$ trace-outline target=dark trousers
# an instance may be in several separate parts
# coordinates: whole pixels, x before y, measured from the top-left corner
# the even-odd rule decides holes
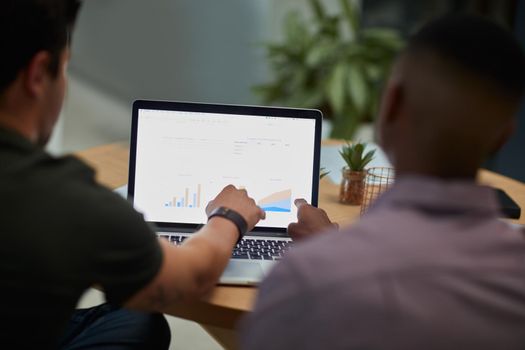
[[[94,308],[76,310],[66,328],[59,347],[61,349],[106,349],[110,350],[139,349],[168,349],[171,338],[171,333],[167,322],[163,315],[142,313],[119,308],[107,304],[103,304]]]

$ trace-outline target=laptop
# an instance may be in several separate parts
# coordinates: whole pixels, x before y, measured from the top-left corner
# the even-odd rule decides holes
[[[157,234],[175,244],[180,244],[208,221],[205,211],[207,203],[229,184],[246,189],[248,193],[266,213],[266,219],[260,222],[233,250],[231,259],[220,280],[220,284],[254,285],[260,282],[290,247],[291,240],[287,233],[287,225],[296,220],[297,211],[293,202],[295,198],[303,198],[316,207],[318,202],[320,146],[322,115],[318,110],[158,101],[139,100],[133,103],[131,146],[130,151],[128,196],[136,210],[143,213],[145,220],[155,226]]]

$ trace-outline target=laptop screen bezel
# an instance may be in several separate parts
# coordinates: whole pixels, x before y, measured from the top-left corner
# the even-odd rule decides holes
[[[218,114],[223,114],[265,116],[284,118],[299,118],[315,120],[315,132],[313,164],[312,175],[312,195],[311,204],[317,207],[319,194],[320,154],[322,120],[323,116],[319,110],[307,109],[272,107],[217,104],[168,101],[142,100],[137,100],[133,102],[132,115],[128,183],[128,200],[133,203],[135,188],[136,156],[137,152],[138,120],[140,110],[152,110],[175,111]],[[149,222],[161,229],[170,229],[197,230],[203,224],[176,223],[160,222]],[[249,234],[257,235],[259,233],[274,233],[279,236],[287,236],[285,228],[257,226]]]

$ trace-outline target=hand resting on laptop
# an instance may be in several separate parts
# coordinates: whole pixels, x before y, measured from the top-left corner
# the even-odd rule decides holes
[[[239,234],[237,227],[227,219],[220,217],[212,217],[208,223],[179,246],[172,245],[164,239],[159,239],[164,256],[162,265],[159,271],[152,281],[129,300],[125,306],[136,310],[164,312],[185,301],[198,299],[206,294],[216,285],[230,258],[232,250],[237,241]],[[246,190],[239,190],[230,184],[220,192],[217,197],[208,203],[207,214],[219,207],[226,207],[239,213],[246,221],[250,230],[266,215],[247,194]]]
[[[299,222],[289,224],[288,229],[289,235],[295,240],[301,240],[320,233],[325,233],[330,231],[339,229],[339,224],[331,222],[326,212],[322,209],[310,205],[303,199],[296,199],[294,202],[298,209],[297,217]]]

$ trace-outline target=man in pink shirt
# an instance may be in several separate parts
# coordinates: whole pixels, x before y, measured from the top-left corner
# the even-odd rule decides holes
[[[501,146],[513,131],[515,114],[525,91],[525,56],[518,43],[507,32],[496,25],[475,17],[457,16],[443,18],[426,26],[413,36],[397,61],[385,92],[380,112],[378,129],[381,144],[396,168],[397,182],[390,191],[383,195],[358,223],[340,232],[330,230],[332,223],[323,212],[298,199],[298,222],[289,226],[290,233],[297,238],[305,238],[317,232],[326,232],[299,243],[275,269],[262,285],[254,311],[242,325],[241,348],[249,349],[522,349],[525,345],[525,238],[522,232],[499,219],[499,207],[494,190],[475,184],[476,173],[483,161]]]

